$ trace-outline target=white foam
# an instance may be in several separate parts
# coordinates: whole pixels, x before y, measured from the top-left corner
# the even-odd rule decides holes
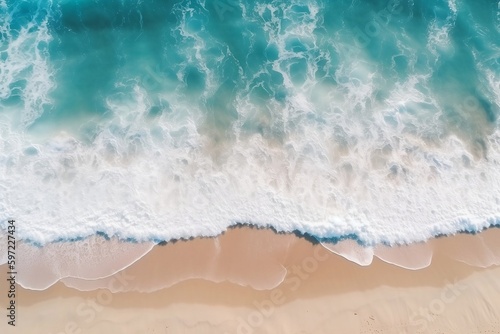
[[[439,233],[447,234],[463,229],[480,229],[494,223],[499,211],[499,132],[488,135],[488,159],[473,159],[466,143],[452,135],[431,146],[419,137],[405,133],[405,127],[387,127],[381,116],[388,106],[373,111],[373,120],[366,129],[362,119],[349,118],[349,111],[337,118],[326,119],[326,125],[309,122],[299,114],[304,108],[304,100],[289,100],[286,106],[297,130],[288,132],[283,143],[278,145],[257,135],[242,137],[227,146],[220,164],[213,163],[211,142],[198,133],[196,121],[188,117],[175,124],[168,114],[160,119],[153,131],[142,116],[146,107],[142,89],[137,89],[135,102],[127,106],[110,104],[110,108],[119,108],[120,120],[105,124],[92,146],[86,146],[68,135],[61,135],[38,145],[36,155],[26,155],[24,149],[34,144],[11,130],[4,132],[2,160],[5,165],[3,185],[1,218],[14,217],[23,225],[18,237],[43,244],[57,239],[91,235],[98,231],[123,237],[134,237],[139,240],[180,238],[201,235],[216,235],[235,222],[252,222],[259,225],[272,225],[283,231],[299,230],[321,237],[355,234],[366,243],[401,243],[425,240]],[[343,138],[331,136],[339,134],[329,130],[336,128],[344,132]],[[463,156],[470,157],[470,165],[464,167]],[[347,110],[349,100],[336,106]],[[383,162],[374,168],[374,155]]]
[[[53,39],[48,30],[48,18],[46,18],[39,24],[33,21],[20,29],[16,36],[12,35],[10,27],[10,15],[6,15],[0,27],[0,32],[5,38],[5,46],[0,51],[4,60],[0,61],[0,99],[6,99],[10,97],[14,94],[19,95],[23,103],[23,109],[20,113],[21,116],[20,121],[25,127],[31,124],[41,115],[44,106],[50,103],[49,93],[55,86],[52,76],[53,71],[50,66],[48,60],[48,43]],[[25,86],[14,90],[16,82],[25,82]],[[4,2],[0,6],[6,6]]]
[[[428,30],[427,47],[426,45],[427,50],[430,50],[433,55],[436,59],[436,62],[441,53],[448,53],[453,52],[453,43],[449,35],[451,30],[455,27],[457,16],[457,12],[458,8],[455,0],[448,0],[448,7],[450,12],[445,21],[441,23],[441,19],[439,18],[432,20],[429,25]]]

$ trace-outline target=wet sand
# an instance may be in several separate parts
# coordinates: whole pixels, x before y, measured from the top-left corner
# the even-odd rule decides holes
[[[477,235],[463,234],[435,239],[423,244],[391,249],[376,249],[372,252],[386,260],[375,257],[370,261],[364,253],[364,267],[295,235],[275,233],[269,230],[246,228],[231,229],[217,238],[202,238],[156,246],[137,262],[109,277],[93,280],[66,278],[46,290],[36,291],[17,287],[15,328],[7,325],[8,318],[4,315],[0,328],[2,333],[500,333],[500,229],[491,229]],[[431,265],[414,271],[385,261],[419,267],[429,261]],[[2,305],[6,305],[7,280],[1,280]],[[0,272],[6,273],[5,264]]]

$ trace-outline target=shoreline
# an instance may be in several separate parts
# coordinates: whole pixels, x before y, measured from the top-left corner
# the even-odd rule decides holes
[[[500,230],[495,229],[474,235],[463,234],[450,237],[434,239],[422,245],[432,250],[432,261],[427,268],[410,270],[389,263],[375,256],[369,266],[361,266],[293,235],[276,234],[269,230],[241,228],[232,230],[214,239],[197,239],[155,247],[132,265],[106,278],[96,280],[64,279],[48,289],[40,291],[19,288],[18,302],[18,325],[17,329],[7,328],[7,334],[22,329],[22,333],[101,333],[117,330],[122,333],[137,333],[144,327],[161,333],[290,333],[326,333],[333,328],[344,333],[425,333],[434,330],[457,333],[480,333],[484,330],[499,330],[500,308],[500,268],[499,264],[500,246],[483,248],[500,237]],[[470,266],[467,261],[483,264],[485,268]],[[6,282],[1,281],[0,291],[6,291]],[[409,250],[406,255],[416,255],[416,250]]]
[[[357,265],[368,266],[377,258],[385,262],[410,270],[422,270],[430,265],[436,250],[453,259],[464,262],[472,266],[485,267],[500,264],[500,245],[496,244],[500,237],[500,229],[495,226],[478,233],[460,232],[454,235],[436,237],[425,242],[390,246],[381,244],[374,246],[361,246],[354,237],[332,243],[322,242],[311,236],[296,231],[289,233],[277,231],[273,228],[267,228],[246,224],[238,224],[215,237],[196,237],[165,242],[136,242],[124,241],[100,234],[76,241],[51,243],[42,247],[18,242],[17,258],[20,275],[17,280],[24,288],[34,290],[45,290],[59,281],[69,282],[86,281],[96,282],[128,268],[157,252],[164,250],[166,261],[177,262],[173,255],[187,258],[182,263],[189,263],[194,258],[204,258],[196,264],[192,263],[188,268],[182,267],[176,271],[193,276],[180,279],[195,278],[207,279],[216,282],[227,281],[245,286],[249,285],[257,289],[270,289],[276,285],[252,283],[254,276],[240,277],[240,281],[225,277],[213,277],[204,275],[214,264],[237,261],[228,254],[237,252],[246,247],[246,252],[239,255],[239,259],[251,262],[260,261],[270,255],[275,262],[270,275],[280,270],[276,268],[277,263],[285,265],[284,261],[288,248],[296,244],[307,244],[312,247],[319,246]],[[238,268],[241,276],[248,275],[243,268]],[[265,247],[257,248],[254,240],[258,240],[258,244]],[[166,287],[173,286],[177,282],[170,282]],[[462,248],[463,243],[467,245],[467,249]],[[273,265],[268,260],[267,266]]]
[[[42,244],[29,239],[20,241],[26,245],[38,248],[42,248],[51,245],[81,242],[94,238],[101,238],[105,241],[114,241],[122,243],[142,244],[151,243],[155,246],[164,246],[175,243],[192,241],[198,239],[212,239],[220,237],[232,230],[242,229],[263,230],[268,230],[278,235],[292,235],[298,238],[306,240],[313,245],[323,243],[336,244],[345,241],[354,241],[359,245],[365,247],[375,247],[379,246],[396,247],[407,246],[422,243],[427,243],[435,239],[451,237],[458,235],[478,235],[490,230],[500,229],[500,223],[496,222],[499,219],[495,219],[495,222],[488,225],[481,225],[477,230],[471,230],[461,229],[448,234],[440,233],[432,236],[426,239],[419,239],[407,241],[391,243],[384,241],[377,243],[366,243],[355,234],[346,234],[329,237],[319,237],[309,233],[298,230],[286,231],[277,229],[271,225],[264,226],[252,223],[236,223],[228,226],[218,234],[210,235],[202,235],[186,237],[173,238],[168,240],[164,240],[156,238],[142,240],[138,240],[132,237],[127,237],[123,238],[115,235],[111,236],[104,232],[98,231],[93,234],[73,238],[52,240]],[[0,239],[0,243],[6,241]]]

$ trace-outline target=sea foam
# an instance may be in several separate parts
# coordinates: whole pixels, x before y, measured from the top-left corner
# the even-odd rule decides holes
[[[43,8],[26,4],[29,15],[21,17],[15,4],[0,3],[3,12],[0,72],[1,121],[0,164],[1,168],[0,227],[4,229],[9,218],[17,220],[19,240],[37,245],[92,236],[98,232],[124,240],[147,242],[218,235],[234,224],[242,223],[311,235],[323,242],[350,238],[363,246],[396,245],[425,241],[436,236],[461,231],[477,232],[500,223],[500,155],[498,62],[492,59],[499,51],[493,15],[469,1],[461,3],[440,3],[438,12],[428,2],[402,3],[401,10],[379,21],[383,5],[347,6],[340,11],[327,1],[255,1],[233,6],[228,16],[220,15],[210,2],[147,5],[112,1],[99,8],[103,15],[96,19],[92,8],[79,1],[53,2]],[[358,258],[360,263],[369,263],[372,250]]]

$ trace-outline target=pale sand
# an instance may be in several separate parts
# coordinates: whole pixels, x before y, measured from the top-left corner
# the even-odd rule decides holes
[[[145,290],[182,282],[153,293],[125,292],[112,294],[104,289],[81,292],[59,283],[44,291],[31,291],[18,287],[16,328],[7,325],[5,305],[7,288],[5,279],[0,279],[0,290],[3,312],[0,333],[305,333],[500,333],[500,267],[498,262],[500,247],[500,229],[492,229],[478,235],[461,235],[433,240],[426,244],[402,251],[375,250],[385,259],[394,262],[401,261],[401,256],[417,267],[426,262],[426,256],[433,253],[431,266],[418,270],[409,270],[392,265],[375,258],[369,266],[361,266],[292,235],[277,235],[270,231],[245,228],[231,230],[224,235],[214,239],[200,239],[155,247],[150,253],[127,269],[109,278],[83,283],[79,280],[65,279],[66,284],[90,289],[101,285],[115,291],[133,289]],[[258,290],[223,281],[227,279],[240,284],[250,283],[258,289],[269,288],[278,284],[286,276],[286,280],[273,290]],[[489,268],[479,268],[451,259],[450,255],[465,262],[481,264]],[[205,277],[219,283],[194,278],[186,281],[187,277]],[[0,272],[5,273],[7,268],[3,265]],[[415,257],[416,249],[422,254]]]

